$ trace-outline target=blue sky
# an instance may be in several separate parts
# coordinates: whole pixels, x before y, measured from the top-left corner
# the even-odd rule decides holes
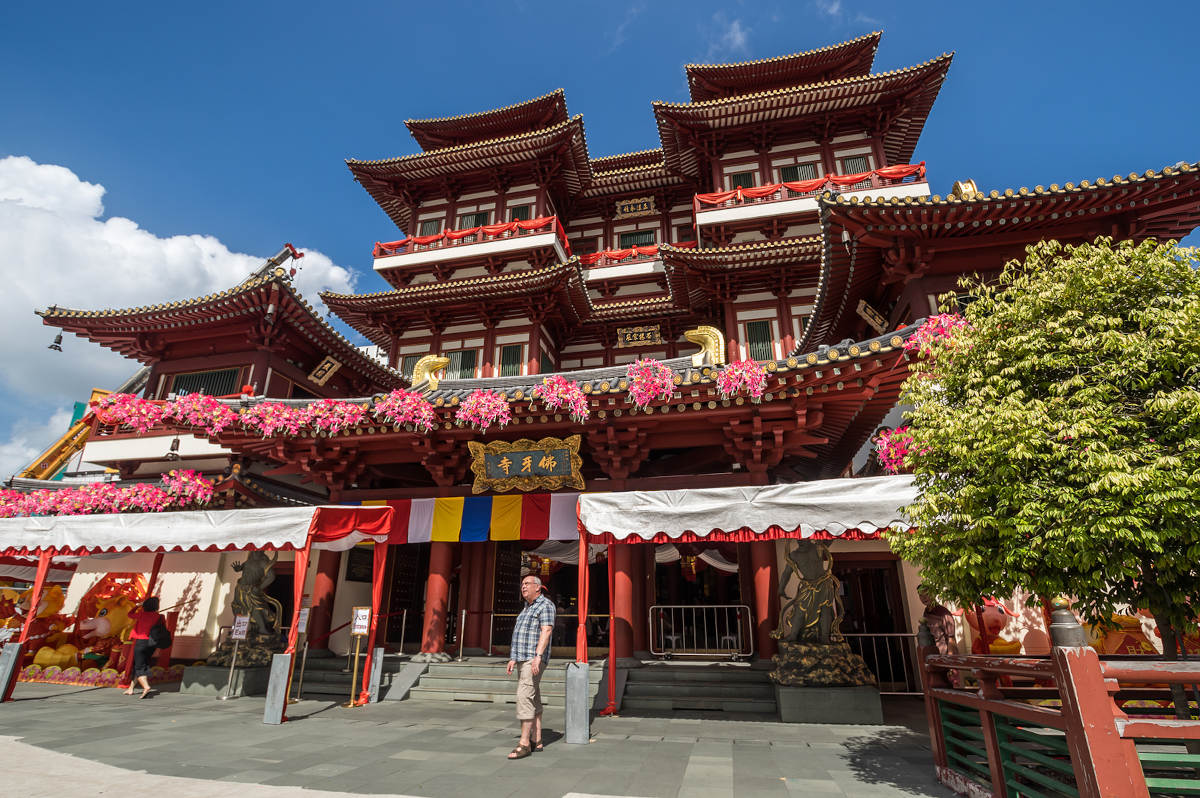
[[[0,315],[31,314],[35,305],[105,303],[117,306],[177,298],[182,290],[223,279],[289,240],[318,253],[309,262],[311,284],[379,291],[385,284],[369,273],[371,243],[399,237],[396,228],[352,179],[342,159],[391,157],[418,150],[402,124],[405,118],[454,115],[505,105],[563,87],[571,114],[582,112],[593,157],[659,146],[649,102],[686,98],[683,64],[768,57],[831,44],[882,28],[876,71],[905,67],[953,50],[956,58],[915,154],[927,162],[933,191],[945,194],[955,179],[971,177],[985,190],[1107,177],[1200,159],[1200,106],[1195,100],[1198,65],[1194,42],[1200,3],[902,3],[823,0],[784,2],[541,3],[517,0],[498,4],[208,2],[185,14],[164,3],[6,3],[0,29],[0,157],[18,156],[18,195],[37,193],[53,213],[68,205],[83,236],[101,236],[84,252],[50,246],[15,260],[0,250],[6,280],[28,283],[20,296],[0,305]],[[75,353],[56,361],[43,354],[51,336],[39,327],[2,328],[13,353],[0,393],[0,470],[38,444],[52,413],[113,369],[91,344],[70,342]],[[155,247],[170,252],[179,244],[198,251],[205,278],[189,281],[155,266]],[[134,235],[141,260],[110,265],[113,236]]]

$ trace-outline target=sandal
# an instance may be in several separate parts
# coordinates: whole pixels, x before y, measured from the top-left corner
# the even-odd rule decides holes
[[[531,755],[531,750],[529,746],[525,745],[519,745],[506,757],[510,760],[515,760],[527,757]]]
[[[141,699],[145,699],[155,692],[153,689],[149,689],[142,692],[139,698]]]
[[[537,740],[532,743],[532,752],[544,752],[544,744],[542,740]]]

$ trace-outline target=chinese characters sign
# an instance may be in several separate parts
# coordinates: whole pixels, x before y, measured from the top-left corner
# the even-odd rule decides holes
[[[580,473],[581,461],[579,453],[580,435],[574,435],[565,439],[546,438],[536,441],[523,439],[512,442],[498,441],[487,444],[468,442],[472,458],[471,470],[476,476],[472,491],[477,494],[491,489],[498,492],[541,490],[551,490],[564,487],[584,488],[584,483]]]
[[[337,360],[331,356],[326,356],[308,376],[309,380],[320,386],[324,386],[338,369],[343,365]]]
[[[655,201],[653,197],[642,197],[616,201],[615,218],[618,219],[651,215],[656,213]]]
[[[639,347],[650,345],[660,345],[664,343],[661,336],[660,325],[655,324],[643,326],[617,329],[617,348]]]

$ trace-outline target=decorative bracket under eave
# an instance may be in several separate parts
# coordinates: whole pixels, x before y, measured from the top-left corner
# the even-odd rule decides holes
[[[701,350],[697,353],[692,355],[691,362],[692,366],[698,368],[702,366],[719,366],[725,364],[726,343],[722,331],[712,326],[702,325],[692,330],[685,331],[684,335],[685,339],[700,346]]]
[[[429,354],[418,360],[414,367],[411,381],[412,389],[427,393],[437,390],[440,380],[435,374],[449,366],[450,362],[449,358],[439,356],[435,354]]]

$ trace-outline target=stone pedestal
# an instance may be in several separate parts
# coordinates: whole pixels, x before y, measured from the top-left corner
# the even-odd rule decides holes
[[[283,652],[285,644],[278,634],[253,632],[243,641],[226,640],[210,655],[206,658],[206,665],[228,667],[236,642],[237,656],[236,667],[270,667],[274,655]],[[314,656],[311,651],[309,657]]]
[[[883,721],[881,702],[878,688],[871,686],[845,687],[793,687],[776,685],[775,690],[780,719],[786,723],[855,724],[881,725]]]
[[[216,697],[223,694],[230,672],[228,667],[208,666],[189,666],[185,668],[179,691],[184,694],[203,695]],[[234,668],[230,692],[231,696],[254,696],[266,694],[270,678],[270,666]]]

